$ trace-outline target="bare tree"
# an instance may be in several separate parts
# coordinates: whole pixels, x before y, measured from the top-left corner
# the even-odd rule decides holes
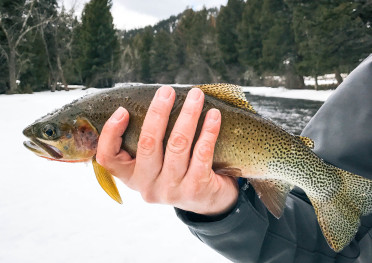
[[[0,52],[5,58],[8,65],[9,75],[10,93],[15,93],[17,89],[17,85],[16,81],[19,75],[20,69],[17,64],[18,49],[21,42],[23,40],[27,33],[44,24],[49,23],[51,19],[46,19],[34,25],[29,25],[29,21],[32,14],[33,10],[36,0],[31,0],[29,1],[25,1],[25,5],[21,5],[14,7],[20,9],[21,18],[13,19],[9,14],[0,11],[0,27],[5,37],[6,41],[5,45],[0,43]]]

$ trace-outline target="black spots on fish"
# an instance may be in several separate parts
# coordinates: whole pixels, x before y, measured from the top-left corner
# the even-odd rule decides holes
[[[72,137],[71,133],[67,133],[66,136],[67,139],[73,138]]]
[[[69,147],[66,145],[63,147],[65,151],[68,151]]]

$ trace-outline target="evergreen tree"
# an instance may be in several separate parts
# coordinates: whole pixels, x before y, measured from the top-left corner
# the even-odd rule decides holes
[[[239,35],[239,59],[240,63],[246,67],[252,67],[255,71],[260,72],[260,66],[259,62],[261,57],[262,51],[262,39],[261,22],[261,18],[262,0],[251,0],[246,2],[243,13],[242,21],[238,27]]]
[[[139,80],[143,82],[148,83],[152,81],[151,72],[151,49],[153,41],[153,31],[152,27],[148,26],[150,27],[146,27],[144,31],[136,37],[135,43],[138,51],[139,61],[138,68],[139,66]]]
[[[151,62],[151,74],[156,82],[163,83],[170,83],[174,80],[175,70],[178,67],[176,59],[176,47],[171,36],[171,34],[162,29],[156,33],[152,43]]]
[[[297,65],[298,69],[305,75],[313,75],[316,80],[318,75],[328,73],[335,73],[339,82],[343,81],[340,75],[341,70],[349,70],[357,64],[361,58],[365,57],[371,50],[371,36],[368,32],[368,28],[356,11],[361,8],[361,3],[357,1],[322,1],[322,2],[302,0],[300,4],[296,1],[288,1],[293,11],[293,23],[295,36],[301,58]]]
[[[237,47],[238,45],[238,38],[237,25],[241,22],[244,5],[244,0],[229,0],[226,6],[222,6],[216,20],[216,28],[218,44],[220,50],[222,54],[222,59],[227,63],[238,63],[238,56],[239,56]]]
[[[113,19],[110,10],[112,4],[111,0],[92,0],[85,5],[82,15],[82,25],[80,29],[80,38],[82,51],[81,66],[83,80],[86,86],[105,87],[109,87],[113,85],[114,74],[117,69],[118,61],[119,44],[113,24]]]

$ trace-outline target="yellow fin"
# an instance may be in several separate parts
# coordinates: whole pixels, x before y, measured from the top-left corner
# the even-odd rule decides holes
[[[92,162],[95,174],[98,181],[101,186],[106,193],[113,199],[119,203],[122,204],[122,200],[117,188],[116,184],[112,175],[103,167],[93,158]]]
[[[251,112],[256,113],[256,112],[252,106],[246,99],[245,95],[241,87],[237,85],[222,83],[219,83],[215,84],[206,84],[193,86],[200,89],[205,93],[205,94],[219,99],[229,103],[237,107],[245,109],[250,111]]]
[[[300,139],[302,143],[312,149],[314,149],[314,141],[307,137],[303,136],[297,136],[298,139]]]

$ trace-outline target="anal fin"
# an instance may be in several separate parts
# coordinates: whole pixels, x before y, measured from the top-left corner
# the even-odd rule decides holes
[[[255,179],[249,178],[249,182],[254,188],[256,192],[260,199],[273,216],[274,215],[276,218],[280,218],[282,214],[285,207],[285,203],[287,196],[289,192],[293,187],[289,184],[281,180],[269,179],[261,180],[263,179]]]
[[[122,204],[122,200],[120,195],[113,177],[104,167],[99,164],[98,163],[95,158],[93,158],[92,163],[96,177],[100,185],[103,189],[112,199],[121,204]]]

